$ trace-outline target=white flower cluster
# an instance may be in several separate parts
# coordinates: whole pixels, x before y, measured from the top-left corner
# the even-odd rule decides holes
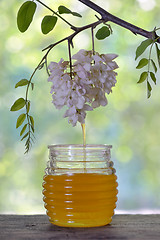
[[[61,109],[63,106],[67,106],[67,109],[63,117],[68,117],[70,123],[75,126],[78,120],[81,124],[85,123],[86,111],[90,111],[98,107],[107,105],[107,99],[105,95],[110,93],[113,86],[115,86],[117,73],[113,71],[118,68],[117,62],[113,61],[117,56],[116,54],[103,54],[95,53],[81,49],[79,52],[72,56],[73,61],[74,60],[72,68],[72,78],[70,72],[69,61],[64,61],[62,58],[59,63],[51,62],[49,66],[50,74],[48,81],[54,83],[51,87],[51,92],[53,100],[53,103],[57,109]]]

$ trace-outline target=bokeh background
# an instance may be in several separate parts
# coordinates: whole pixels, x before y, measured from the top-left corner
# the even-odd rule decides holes
[[[20,130],[15,128],[16,120],[20,113],[9,111],[10,107],[17,98],[25,96],[25,87],[14,89],[16,82],[23,78],[28,78],[44,54],[41,50],[50,44],[59,40],[72,32],[60,19],[53,32],[45,36],[40,32],[40,24],[44,15],[50,14],[49,11],[39,6],[33,22],[28,31],[22,34],[18,30],[16,24],[17,11],[24,0],[0,0],[0,117],[0,213],[44,213],[42,197],[42,180],[48,157],[47,144],[68,143],[82,143],[82,134],[80,125],[73,128],[63,117],[64,111],[57,111],[51,103],[50,85],[47,81],[47,75],[43,69],[37,72],[34,78],[35,88],[30,97],[32,105],[31,112],[35,119],[35,129],[36,142],[29,154],[24,155],[24,145],[19,136]],[[116,86],[108,97],[109,104],[106,108],[102,107],[88,114],[86,121],[87,135],[87,143],[94,144],[102,143],[113,144],[112,159],[117,170],[119,189],[117,211],[125,211],[146,213],[160,211],[160,81],[160,72],[157,73],[158,84],[153,87],[151,99],[146,98],[146,83],[138,85],[137,83],[141,70],[136,70],[135,51],[140,42],[145,39],[141,36],[136,36],[129,31],[111,23],[114,34],[107,39],[95,42],[96,50],[102,53],[116,53],[120,56],[117,60],[119,66]],[[113,14],[149,31],[160,25],[160,0],[133,0],[127,1],[111,0],[93,0],[98,4]],[[78,27],[96,20],[94,11],[90,10],[77,0],[60,1],[46,0],[44,2],[56,11],[60,4],[65,6],[82,14],[82,19],[66,15],[65,17]],[[73,54],[81,48],[91,49],[90,31],[87,30],[75,38]],[[58,61],[62,57],[68,60],[67,43],[62,43],[51,52],[49,60]],[[148,50],[144,56],[148,57]]]

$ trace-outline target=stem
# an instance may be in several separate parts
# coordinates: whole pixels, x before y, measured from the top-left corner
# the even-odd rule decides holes
[[[92,46],[93,56],[95,54],[95,50],[94,39],[94,31],[92,26],[91,28],[91,32],[92,42]]]
[[[153,33],[152,31],[150,32],[136,26],[117,17],[111,14],[99,6],[89,0],[77,0],[84,4],[97,12],[101,15],[103,21],[105,22],[110,21],[114,23],[131,31],[132,33],[141,35],[147,38],[153,39]],[[160,39],[156,37],[158,37],[158,35],[155,35],[155,38],[157,38],[157,42],[160,43]]]
[[[60,20],[62,20],[72,28],[70,29],[76,30],[76,27],[74,26],[65,19],[60,15],[52,9],[45,4],[41,1],[39,0],[35,0],[42,5],[53,13],[60,18],[62,19]]]
[[[71,51],[71,43],[69,39],[68,40],[68,47],[69,55],[70,69],[70,76],[72,80],[72,64]]]
[[[34,136],[31,130],[30,116],[29,116],[27,108],[28,108],[28,101],[29,103],[28,98],[28,93],[31,82],[34,75],[40,66],[43,62],[44,60],[44,56],[38,65],[33,72],[29,80],[26,91],[26,95],[25,99],[26,105],[26,114],[28,125],[28,134],[29,132],[28,136],[29,146],[26,150],[26,154],[28,152],[32,144],[30,140],[30,138],[33,142],[33,138],[31,136],[31,132],[33,136],[34,138]]]
[[[45,65],[46,71],[48,76],[50,76],[50,74],[48,69],[47,56],[45,60]]]
[[[24,100],[28,101],[27,97],[28,99],[28,93],[29,87],[31,83],[32,79],[34,75],[38,69],[39,67],[42,63],[44,59],[44,56],[38,65],[33,72],[29,80],[29,82],[27,86],[26,95],[26,99]]]

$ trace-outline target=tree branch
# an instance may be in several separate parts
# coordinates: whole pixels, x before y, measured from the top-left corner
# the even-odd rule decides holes
[[[45,56],[44,55],[44,59],[51,49],[62,42],[68,40],[72,43],[72,39],[78,34],[84,30],[88,29],[89,28],[95,28],[95,27],[103,22],[104,21],[100,19],[100,20],[97,21],[93,23],[86,25],[82,27],[78,27],[80,28],[76,27],[73,29],[75,29],[73,34],[70,35],[64,38],[53,44],[51,44],[42,50],[43,51],[47,50],[48,48],[48,50]]]
[[[155,40],[157,37],[157,41],[156,42],[160,43],[160,39],[158,35],[154,32],[151,31],[151,32],[145,30],[134,25],[119,18],[111,14],[99,6],[89,0],[78,0],[90,8],[94,10],[100,14],[102,18],[103,21],[105,22],[109,21],[114,23],[120,26],[129,30],[136,35],[137,34],[141,35],[147,38],[149,38]]]

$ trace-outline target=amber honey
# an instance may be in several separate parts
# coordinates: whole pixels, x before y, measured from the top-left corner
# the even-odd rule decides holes
[[[110,223],[112,219],[116,205],[117,197],[117,184],[116,180],[117,178],[115,174],[108,175],[104,174],[94,173],[75,173],[71,174],[49,175],[44,176],[43,188],[44,188],[43,192],[45,205],[50,222],[54,224],[59,226],[70,227],[91,227],[102,226]]]

